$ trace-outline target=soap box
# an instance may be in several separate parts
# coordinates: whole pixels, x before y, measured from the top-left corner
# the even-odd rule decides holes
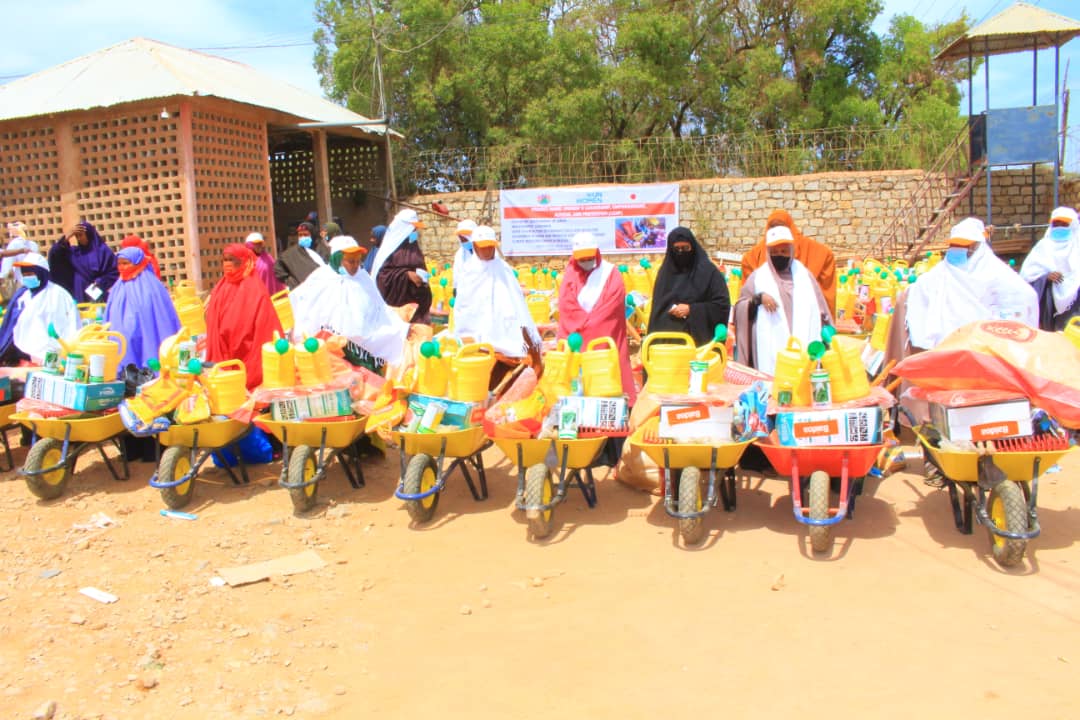
[[[803,410],[777,413],[776,426],[779,441],[782,446],[859,445],[880,443],[882,435],[882,416],[880,406],[849,409],[821,410]]]
[[[25,397],[46,402],[82,412],[90,412],[110,409],[118,406],[124,398],[125,382],[83,383],[67,380],[60,376],[35,371],[28,376],[25,389]]]

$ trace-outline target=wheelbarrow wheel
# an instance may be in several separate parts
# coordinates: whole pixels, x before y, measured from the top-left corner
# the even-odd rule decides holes
[[[293,449],[289,460],[288,479],[290,483],[308,482],[318,473],[318,467],[313,448],[305,445],[300,445]],[[288,489],[295,513],[304,513],[313,508],[316,502],[318,483],[313,482],[302,487],[292,487]]]
[[[59,440],[51,438],[43,438],[34,443],[25,458],[24,469],[25,473],[35,473],[25,475],[29,490],[40,499],[47,500],[58,498],[63,494],[70,475],[70,458],[59,468],[47,473],[39,472],[44,468],[54,467],[61,462],[63,451],[63,443]]]
[[[698,512],[702,509],[701,486],[701,474],[699,469],[695,467],[688,467],[681,470],[678,488],[678,509],[680,513]],[[704,534],[704,527],[701,516],[691,518],[679,518],[679,532],[685,545],[696,545],[702,541]]]
[[[1002,480],[991,490],[988,500],[988,509],[991,522],[999,529],[1014,533],[1023,533],[1028,531],[1027,505],[1023,491],[1018,483],[1008,480]],[[1025,554],[1027,541],[1023,539],[1012,539],[999,536],[989,531],[993,557],[1002,567],[1013,567],[1021,562]]]
[[[541,463],[532,466],[527,469],[525,480],[525,503],[527,507],[533,507],[545,505],[551,502],[554,495],[553,478],[551,471],[545,464]],[[554,509],[550,508],[546,510],[527,510],[526,514],[529,530],[533,537],[540,539],[548,536],[552,532]]]
[[[825,471],[814,471],[809,478],[808,498],[809,514],[811,520],[826,520],[829,516],[830,477]],[[808,525],[809,535],[813,551],[819,553],[827,552],[831,545],[831,527],[824,525]]]
[[[414,456],[409,460],[403,480],[403,493],[411,495],[418,494],[429,490],[438,484],[437,468],[433,458],[429,455],[421,453]],[[428,496],[417,500],[405,500],[406,508],[412,520],[419,524],[425,523],[431,520],[437,507],[440,493],[436,492]]]
[[[166,448],[161,457],[158,469],[158,481],[164,483],[174,482],[188,474],[191,470],[190,455],[190,448],[179,446],[171,446]],[[169,509],[181,509],[189,504],[193,496],[194,478],[189,478],[181,484],[160,489],[161,498]]]

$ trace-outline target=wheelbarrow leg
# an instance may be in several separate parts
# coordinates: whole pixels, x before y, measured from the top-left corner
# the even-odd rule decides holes
[[[123,472],[123,478],[117,473],[112,463],[105,452],[102,443],[94,443],[95,447],[115,480],[120,481],[125,481],[130,478],[128,462],[121,443],[120,436],[109,439],[118,450],[122,462]],[[81,444],[73,454],[72,465],[72,469],[74,472],[74,464],[78,457],[85,450],[85,444]]]
[[[950,479],[946,478],[945,482],[949,495],[954,517],[955,526],[962,534],[973,534],[973,510],[975,502],[974,492],[968,482],[959,483]]]
[[[729,468],[724,471],[720,481],[720,490],[723,509],[728,512],[736,510],[736,473],[735,468]]]
[[[574,470],[571,475],[571,481],[575,483],[580,489],[586,501],[589,508],[595,508],[597,503],[597,495],[594,477],[591,468],[587,467],[582,470]]]

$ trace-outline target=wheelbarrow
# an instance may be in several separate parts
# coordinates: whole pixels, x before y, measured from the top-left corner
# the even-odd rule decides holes
[[[326,469],[336,457],[351,486],[359,490],[364,484],[359,452],[354,445],[364,433],[367,417],[349,417],[342,419],[321,418],[298,422],[273,421],[268,413],[255,418],[255,423],[275,436],[283,444],[282,469],[278,484],[288,490],[296,513],[309,511],[315,505],[318,483],[325,478]]]
[[[813,552],[827,552],[832,544],[831,527],[854,516],[856,497],[862,493],[865,475],[873,468],[884,444],[803,446],[799,447],[783,446],[766,439],[760,439],[754,442],[762,450],[777,473],[789,476],[794,516],[797,521],[807,526]],[[838,504],[833,508],[830,497],[832,478],[839,478]],[[804,507],[804,493],[807,501]]]
[[[733,511],[736,506],[736,482],[735,469],[750,441],[709,444],[681,444],[654,438],[659,420],[654,417],[640,427],[630,436],[630,443],[642,451],[663,470],[661,481],[665,512],[678,521],[679,534],[686,545],[697,545],[704,537],[703,516],[721,502],[725,511]],[[678,482],[674,480],[673,471],[678,471]],[[707,472],[704,481],[701,470]]]
[[[397,430],[393,434],[401,449],[400,456],[401,476],[394,496],[404,501],[411,519],[418,524],[428,522],[433,516],[447,479],[455,470],[460,470],[475,501],[484,501],[488,495],[482,452],[491,445],[481,425],[456,431],[439,433],[408,432]],[[469,470],[470,464],[477,474],[477,483],[474,482]],[[452,462],[443,467],[448,458]]]
[[[594,508],[597,500],[595,482],[590,466],[600,454],[609,437],[598,436],[572,439],[492,438],[495,444],[518,469],[518,482],[515,500],[516,508],[525,511],[530,534],[536,538],[546,538],[553,528],[554,508],[565,500],[569,487],[576,487],[580,489],[589,508]]]
[[[248,484],[249,480],[243,460],[235,446],[252,429],[249,424],[230,419],[224,419],[186,425],[177,423],[156,437],[164,448],[156,471],[149,480],[149,486],[159,489],[163,501],[169,508],[179,509],[187,505],[192,499],[195,480],[202,466],[215,452],[224,448],[232,448],[238,460],[240,477],[229,467],[223,464],[234,485]]]
[[[1020,563],[1025,555],[1027,542],[1041,534],[1037,513],[1038,480],[1041,474],[1072,449],[1067,440],[1053,436],[1044,436],[1014,441],[996,441],[996,448],[1009,447],[1028,448],[1023,450],[999,450],[988,454],[971,451],[944,450],[937,444],[934,429],[925,425],[913,428],[929,462],[940,471],[949,494],[956,527],[962,534],[973,534],[973,517],[988,530],[993,558],[1001,567],[1011,567]]]
[[[119,440],[126,431],[118,412],[110,411],[103,414],[76,417],[32,418],[25,414],[16,412],[10,418],[33,431],[32,445],[18,474],[24,477],[31,492],[40,499],[54,499],[62,495],[73,472],[78,458],[89,450],[96,449],[114,478],[119,481],[130,479],[128,464]],[[123,470],[121,477],[104,451],[105,443],[111,443],[119,451]]]

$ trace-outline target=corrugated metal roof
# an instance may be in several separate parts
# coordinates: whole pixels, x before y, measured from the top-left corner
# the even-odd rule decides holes
[[[211,96],[284,112],[305,121],[321,123],[369,123],[370,119],[262,73],[243,63],[142,38],[134,38],[0,86],[0,121],[103,107],[143,100],[181,96]],[[363,126],[363,131],[381,135],[386,131],[385,124]]]
[[[939,53],[936,60],[952,60],[975,56],[1003,54],[1059,46],[1080,35],[1080,22],[1026,3],[1018,2],[970,30]]]

